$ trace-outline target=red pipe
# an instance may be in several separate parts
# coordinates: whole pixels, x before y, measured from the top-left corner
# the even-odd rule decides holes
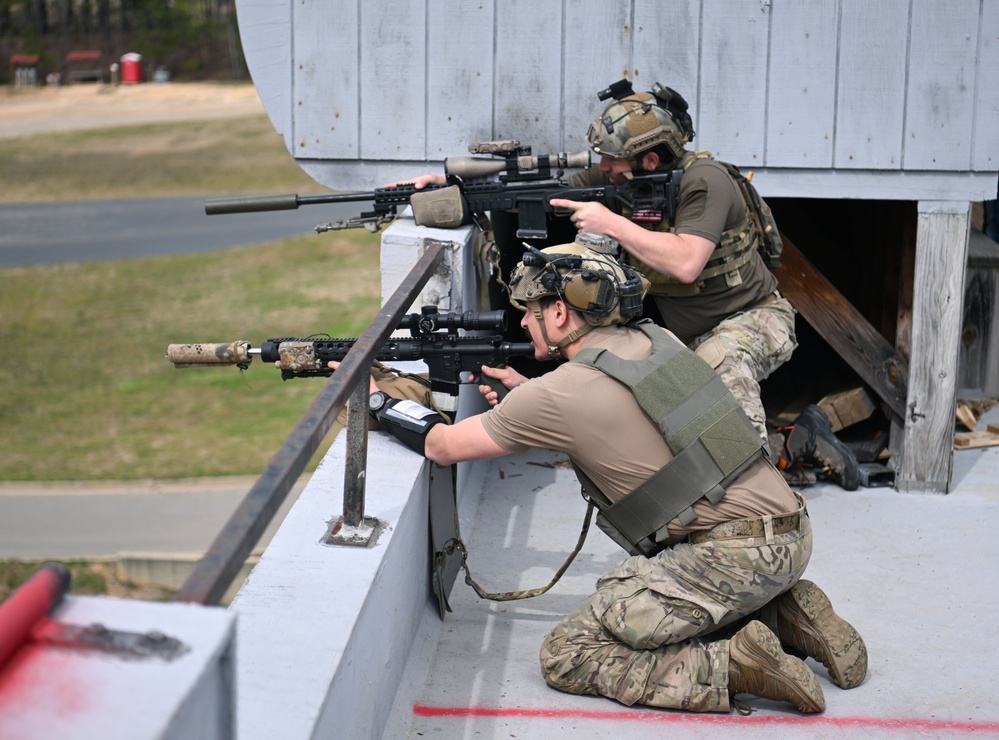
[[[71,576],[66,566],[60,563],[50,562],[40,567],[0,605],[0,666],[27,641],[40,620],[43,619],[57,607],[70,585]]]

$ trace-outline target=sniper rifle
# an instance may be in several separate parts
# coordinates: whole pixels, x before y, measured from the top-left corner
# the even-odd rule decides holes
[[[623,184],[573,187],[563,177],[565,168],[584,168],[590,165],[589,151],[532,157],[530,147],[521,147],[517,140],[471,144],[469,153],[491,155],[487,157],[452,157],[445,160],[446,185],[430,185],[419,190],[409,183],[363,192],[300,196],[296,194],[218,198],[206,200],[204,209],[208,215],[297,209],[301,206],[353,202],[371,203],[373,208],[357,217],[316,226],[316,232],[362,227],[374,232],[395,218],[399,209],[408,206],[413,195],[457,185],[468,213],[482,213],[495,210],[517,210],[519,220],[517,239],[542,239],[547,237],[548,215],[565,216],[570,212],[552,206],[550,201],[555,198],[583,201],[604,200],[617,201],[632,211],[632,220],[657,223],[664,219],[673,224],[682,170],[638,172]]]
[[[424,361],[428,367],[431,391],[456,396],[461,382],[467,382],[468,373],[480,373],[481,366],[502,367],[511,356],[534,357],[534,346],[530,343],[512,343],[504,340],[503,333],[507,322],[505,310],[440,314],[435,306],[424,306],[420,314],[412,313],[402,318],[398,328],[410,332],[410,337],[392,337],[385,341],[376,359],[380,361]],[[247,369],[255,356],[262,361],[275,364],[284,380],[307,377],[329,377],[335,372],[326,365],[330,360],[342,361],[356,342],[355,338],[332,338],[327,335],[314,335],[304,338],[285,337],[268,339],[256,348],[244,339],[226,343],[169,344],[166,357],[178,368],[232,366]],[[489,384],[502,396],[507,390],[498,382],[483,375],[475,382]],[[457,330],[501,332],[493,335],[477,336],[460,336]]]

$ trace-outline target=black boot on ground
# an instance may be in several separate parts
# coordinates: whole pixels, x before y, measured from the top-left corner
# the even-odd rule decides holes
[[[817,468],[819,479],[833,480],[846,490],[856,490],[859,485],[859,467],[855,457],[848,447],[833,434],[831,421],[819,406],[813,404],[807,407],[797,418],[787,437],[783,456],[788,463],[800,462]]]

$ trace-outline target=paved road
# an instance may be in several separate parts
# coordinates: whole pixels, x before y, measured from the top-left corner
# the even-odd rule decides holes
[[[152,481],[77,483],[0,483],[0,558],[26,559],[115,558],[120,552],[195,553],[206,550],[255,482],[254,477],[223,477],[180,481]],[[299,479],[260,541],[259,546],[267,544],[311,476],[305,473]],[[331,502],[330,519],[339,514],[340,502]]]
[[[325,238],[312,231],[318,223],[339,220],[359,213],[363,204],[338,204],[311,206],[299,210],[207,216],[204,211],[204,198],[177,198],[39,203],[0,206],[0,268],[32,264],[111,260],[179,253],[191,253],[255,244],[302,234],[311,234],[318,240]]]

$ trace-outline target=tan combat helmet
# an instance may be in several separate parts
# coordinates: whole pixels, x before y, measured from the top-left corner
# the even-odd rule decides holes
[[[618,92],[615,101],[606,106],[601,115],[592,122],[587,133],[588,144],[599,156],[629,160],[633,166],[636,156],[664,143],[674,159],[664,163],[669,167],[683,156],[685,144],[695,136],[685,100],[673,90],[655,83],[651,92],[633,93],[629,82],[621,81],[600,94],[602,100],[610,96],[603,94],[616,88]]]
[[[548,296],[559,296],[571,310],[579,312],[590,326],[604,326],[612,324],[624,324],[642,315],[642,302],[650,284],[639,272],[617,260],[618,243],[608,236],[582,231],[573,243],[549,247],[542,250],[530,247],[510,276],[511,303],[521,311],[527,311],[527,302],[536,302]]]

